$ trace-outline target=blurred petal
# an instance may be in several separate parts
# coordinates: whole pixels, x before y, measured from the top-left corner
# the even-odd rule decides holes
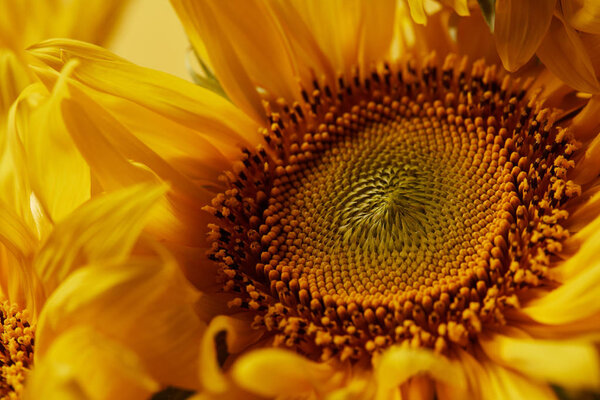
[[[478,400],[532,399],[556,399],[556,395],[548,384],[534,381],[486,359],[481,360],[462,350],[459,350],[456,364],[461,366],[467,379],[467,389],[454,385],[449,385],[444,382],[437,384],[437,395],[440,400],[473,399]]]
[[[572,27],[577,30],[596,34],[600,34],[600,3],[595,0],[561,0],[562,12],[567,23]]]
[[[88,326],[109,338],[120,343],[135,352],[151,376],[161,384],[193,389],[198,387],[198,344],[203,327],[192,307],[198,296],[182,275],[177,265],[164,254],[159,257],[135,258],[122,262],[92,264],[71,274],[49,298],[39,320],[36,336],[36,361],[49,356],[53,340],[72,327],[81,325]]]
[[[79,266],[104,260],[123,260],[129,253],[146,222],[152,207],[165,192],[164,186],[153,184],[141,184],[104,196],[97,197],[74,212],[61,223],[57,225],[36,258],[34,266],[48,294],[52,292],[67,276]]]
[[[600,135],[598,135],[585,147],[585,151],[581,157],[577,162],[575,168],[573,169],[571,178],[578,184],[585,185],[595,180],[600,172],[600,164],[598,161],[600,157]]]
[[[597,118],[600,113],[600,96],[595,95],[588,101],[582,111],[573,118],[571,126],[575,138],[580,141],[586,141],[595,137],[600,131],[600,119]]]
[[[114,27],[123,8],[129,2],[125,0],[72,0],[68,1],[8,0],[0,0],[0,46],[8,47],[18,52],[32,44],[49,37],[68,37],[84,41],[100,44],[105,43]]]
[[[479,10],[474,10],[470,17],[457,18],[457,32],[456,45],[458,50],[458,54],[467,55],[474,60],[484,58],[487,63],[492,64],[500,64],[499,54],[497,50],[494,36],[490,31],[484,19]]]
[[[293,352],[274,348],[268,348],[254,351],[246,354],[236,361],[232,368],[232,376],[236,383],[246,390],[263,396],[268,397],[326,392],[333,387],[340,385],[335,376],[336,372],[334,368],[326,364],[311,361]]]
[[[597,256],[600,246],[600,235],[596,230],[584,243],[578,252],[563,263],[555,274],[562,274],[567,277],[561,285],[544,296],[527,304],[522,311],[537,321],[552,325],[564,324],[582,319],[600,312],[600,292],[596,289],[600,284],[600,261]]]
[[[515,71],[527,62],[533,56],[545,35],[551,22],[556,0],[497,0],[495,18],[495,37],[497,50],[505,68],[510,71]]]
[[[381,62],[383,58],[388,55],[393,36],[393,30],[395,21],[396,9],[396,1],[392,0],[380,0],[382,1],[372,2],[365,8],[363,33],[360,42],[360,60],[359,65],[363,73],[368,73],[376,63]]]
[[[78,326],[63,333],[53,342],[45,357],[37,360],[34,370],[28,377],[24,399],[47,399],[51,400],[76,399],[112,399],[116,398],[137,399],[148,399],[152,393],[158,391],[159,386],[146,372],[138,356],[129,349],[86,326]]]
[[[427,17],[425,13],[424,0],[408,0],[408,2],[410,9],[411,16],[416,23],[421,24],[425,24],[427,20]]]
[[[28,71],[24,67],[21,62],[13,52],[7,49],[0,48],[0,82],[3,82],[0,86],[0,115],[6,115],[11,104],[15,101],[19,94],[31,81]]]
[[[262,336],[263,332],[251,328],[250,321],[233,317],[221,316],[217,316],[211,322],[203,336],[201,344],[200,377],[203,387],[207,390],[214,393],[222,393],[230,389],[231,384],[222,371],[223,365],[229,356],[236,354],[240,352],[250,345],[256,342]]]
[[[595,75],[594,69],[589,56],[581,40],[576,31],[565,25],[562,21],[557,18],[553,18],[548,32],[537,51],[537,55],[547,68],[560,79],[575,89],[589,93],[595,93],[600,92],[600,85]]]
[[[393,398],[394,393],[398,393],[398,386],[413,376],[423,373],[429,374],[433,379],[444,381],[459,387],[465,384],[464,377],[461,371],[444,358],[428,350],[407,348],[396,346],[386,350],[375,365],[374,371],[377,382],[377,392],[376,399],[381,400]]]
[[[32,189],[45,214],[53,223],[62,219],[90,197],[90,172],[87,164],[77,149],[65,127],[60,115],[60,103],[66,92],[63,81],[73,67],[72,62],[65,67],[63,73],[51,93],[47,92],[43,85],[37,84],[32,85],[23,92],[11,113],[20,114],[11,116],[9,124],[15,124],[10,127],[17,132],[22,139],[28,163],[26,170],[29,174]]]
[[[529,377],[542,381],[550,382],[564,387],[596,389],[600,388],[600,363],[598,351],[592,344],[584,342],[580,343],[573,341],[553,341],[534,339],[522,339],[496,334],[483,338],[479,341],[487,355],[494,361],[504,366],[518,371]]]
[[[21,218],[16,215],[10,209],[7,205],[0,201],[0,240],[16,257],[27,258],[33,254],[37,247],[37,239],[34,234]]]
[[[471,14],[470,13],[467,0],[443,0],[442,3],[446,4],[452,8],[453,8],[456,13],[460,16],[468,16]]]

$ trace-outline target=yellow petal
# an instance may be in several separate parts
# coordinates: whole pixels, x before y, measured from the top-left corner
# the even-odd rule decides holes
[[[3,206],[7,207],[31,229],[35,229],[35,223],[30,206],[31,190],[31,185],[28,178],[26,155],[24,150],[22,141],[15,127],[23,121],[15,121],[15,106],[13,105],[7,119],[0,117],[0,190]]]
[[[76,142],[81,152],[95,172],[100,166],[105,170],[103,176],[109,179],[118,179],[120,178],[107,176],[106,171],[111,165],[98,156],[102,155],[101,146],[106,147],[106,157],[110,151],[114,158],[120,157],[124,163],[134,162],[143,169],[148,168],[155,174],[181,192],[197,199],[208,200],[212,197],[211,193],[194,184],[170,165],[144,143],[138,139],[122,124],[108,112],[88,97],[74,85],[71,90],[75,99],[65,99],[62,103],[63,116],[71,134]],[[84,127],[85,135],[77,131]],[[99,148],[90,146],[96,141]],[[112,166],[113,174],[119,174]],[[141,173],[147,175],[147,170]]]
[[[38,241],[27,225],[4,204],[0,200],[0,297],[29,310],[34,321],[44,301],[43,291],[38,278],[31,266],[30,261],[38,247]]]
[[[584,229],[596,219],[600,214],[600,187],[593,187],[595,188],[583,192],[579,197],[578,201],[568,206],[569,217],[564,226],[573,234],[564,243],[569,245],[571,244],[575,244],[573,238],[577,237],[578,233]],[[569,247],[570,246],[566,246],[568,251]],[[571,256],[571,254],[567,254],[567,256]],[[578,249],[578,246],[574,248]]]
[[[597,117],[600,112],[600,96],[596,95],[589,100],[584,108],[573,118],[571,126],[574,135],[577,140],[583,141],[587,141],[595,137],[600,130],[600,121]]]
[[[484,395],[483,399],[497,400],[514,399],[522,399],[557,400],[557,396],[549,385],[545,383],[532,381],[528,378],[509,370],[490,363],[483,365],[489,375],[489,386],[483,384],[481,391]]]
[[[214,182],[194,182],[178,171],[135,136],[113,116],[87,96],[76,85],[69,88],[77,99],[65,99],[62,103],[63,116],[68,129],[79,149],[103,189],[114,190],[136,183],[160,180],[168,183],[171,188],[165,201],[160,203],[150,222],[149,228],[161,238],[170,242],[197,247],[207,246],[205,233],[207,220],[211,216],[201,209],[214,197]]]
[[[237,54],[233,45],[229,40],[223,40],[223,33],[219,27],[219,21],[215,12],[207,2],[197,2],[186,0],[174,0],[172,3],[184,26],[192,44],[202,42],[208,52],[211,64],[214,66],[216,75],[228,95],[235,103],[258,123],[266,123],[266,118],[260,97],[241,57]]]
[[[263,333],[251,328],[250,321],[234,317],[236,316],[229,317],[220,315],[212,319],[202,339],[201,348],[200,371],[200,377],[203,387],[210,392],[217,393],[222,393],[230,389],[231,384],[222,371],[223,365],[229,356],[236,354],[240,352],[249,345],[256,342]]]
[[[600,312],[600,292],[597,288],[600,284],[600,274],[599,261],[597,256],[600,245],[600,235],[596,232],[585,243],[576,255],[568,259],[561,268],[560,273],[568,277],[561,286],[551,291],[545,296],[533,301],[523,308],[524,312],[536,321],[552,325],[564,324],[582,319]]]
[[[591,182],[596,179],[600,171],[600,163],[597,162],[600,157],[600,135],[598,135],[586,146],[585,151],[573,170],[571,178],[577,183],[581,185],[584,185]]]
[[[473,355],[461,350],[457,350],[459,359],[453,362],[462,367],[467,380],[468,388],[449,385],[444,382],[438,383],[436,392],[440,400],[470,399],[477,400],[535,399],[541,399],[556,400],[556,395],[547,383],[539,383],[488,360],[484,355],[478,355],[477,359]]]
[[[119,15],[127,2],[120,0],[74,0],[65,2],[28,0],[13,1],[9,0],[1,0],[0,7],[3,11],[0,15],[0,44],[19,51],[32,44],[49,37],[68,37],[98,44],[105,43],[115,24],[118,20]]]
[[[398,391],[399,385],[405,382],[411,377],[418,374],[424,373],[428,374],[437,380],[445,381],[459,387],[465,384],[464,377],[461,371],[453,365],[446,359],[428,350],[415,349],[397,346],[389,349],[384,352],[380,359],[376,362],[374,371],[377,382],[377,392],[376,399],[381,400],[392,398]]]
[[[600,33],[600,3],[594,0],[561,0],[562,11],[565,19],[568,24],[575,29],[580,31],[598,34]]]
[[[51,400],[76,399],[147,399],[161,387],[153,380],[145,370],[138,356],[129,349],[86,326],[78,326],[67,331],[56,339],[44,357],[37,359],[33,372],[28,376],[24,399],[47,399]]]
[[[584,46],[589,57],[595,72],[596,76],[600,76],[600,54],[598,54],[600,51],[600,35],[596,34],[587,33],[579,32],[579,36]]]
[[[10,106],[16,99],[21,91],[32,81],[27,70],[23,67],[22,63],[12,51],[2,48],[0,51],[0,81],[2,84],[0,87],[0,115],[4,115],[7,113]]]
[[[137,66],[99,47],[71,40],[60,40],[56,39],[43,42],[30,48],[30,52],[55,70],[60,70],[69,59],[78,58],[79,64],[70,76],[92,89],[132,101],[193,129],[208,137],[226,137],[233,143],[250,144],[246,138],[255,136],[257,127],[246,115],[220,96],[191,83],[168,74]],[[38,67],[37,71],[42,79],[57,79]]]
[[[501,61],[499,57],[494,36],[490,31],[480,10],[476,9],[469,17],[458,18],[457,23],[457,32],[456,45],[458,49],[458,54],[464,55],[468,55],[470,59],[474,60],[484,58],[487,63],[492,64],[499,64]]]
[[[80,269],[71,274],[49,298],[40,317],[36,334],[36,361],[49,355],[53,339],[72,327],[81,325],[88,326],[109,338],[122,344],[136,353],[151,376],[161,384],[193,389],[198,388],[197,362],[200,337],[204,327],[195,314],[193,307],[198,295],[181,274],[179,268],[165,252],[158,247],[159,255],[134,258],[122,262],[93,264]]]
[[[130,251],[146,223],[152,207],[165,192],[164,186],[153,184],[141,184],[104,196],[97,197],[74,212],[61,223],[57,225],[36,258],[34,267],[43,283],[47,294],[51,293],[73,270],[87,263],[103,260],[122,260]]]
[[[31,257],[34,252],[37,248],[38,241],[35,235],[23,220],[16,215],[5,203],[0,200],[0,241],[16,256],[24,259]]]
[[[232,375],[237,384],[249,391],[266,397],[270,397],[316,393],[325,393],[340,384],[335,376],[335,369],[328,365],[311,361],[293,352],[280,349],[271,348],[254,351],[246,354],[236,361],[232,368]]]
[[[118,98],[107,98],[107,96],[97,96],[93,99],[109,112],[137,138],[155,153],[166,161],[179,172],[192,179],[195,183],[210,186],[216,186],[220,185],[218,178],[224,171],[232,169],[232,160],[239,159],[241,153],[237,144],[231,143],[221,137],[209,138],[194,130],[177,123],[144,107],[127,100]]]
[[[424,4],[424,0],[408,0],[408,2],[410,9],[411,16],[416,23],[424,25],[427,21],[427,18],[425,12]]]
[[[594,69],[586,49],[576,31],[565,25],[562,21],[557,18],[553,18],[547,33],[537,51],[537,55],[546,67],[560,79],[575,89],[590,93],[596,93],[600,91],[600,85],[595,75]]]
[[[467,0],[445,0],[442,2],[453,8],[456,13],[460,16],[468,16],[471,14],[470,13]]]
[[[317,0],[300,0],[292,2],[298,13],[313,34],[323,52],[328,56],[335,73],[344,73],[348,78],[359,60],[361,36],[364,26],[365,9],[369,6],[374,6],[374,2],[368,2],[353,0],[333,0],[324,2]]]
[[[381,61],[388,56],[393,36],[393,30],[395,21],[397,2],[393,0],[381,0],[383,1],[372,2],[366,6],[364,14],[363,31],[360,41],[360,67],[363,73],[369,73],[371,68],[377,63]]]
[[[533,56],[548,30],[552,17],[556,0],[497,0],[495,8],[495,37],[497,50],[505,68],[510,71],[515,71],[528,61]]]
[[[488,356],[494,361],[534,379],[553,383],[564,387],[596,389],[600,386],[600,362],[598,353],[595,347],[589,343],[572,341],[556,341],[516,338],[498,334],[494,334],[480,339],[480,344]]]
[[[60,220],[90,197],[90,175],[89,168],[68,133],[60,116],[60,104],[62,97],[66,95],[64,80],[74,65],[69,63],[65,68],[63,74],[50,94],[41,84],[32,85],[23,92],[11,112],[18,115],[11,115],[9,126],[16,131],[22,139],[28,163],[26,172],[29,172],[32,189],[46,216],[54,223]]]
[[[335,85],[336,76],[331,62],[328,56],[318,43],[318,38],[316,37],[292,2],[288,1],[274,1],[269,4],[270,8],[276,16],[289,41],[296,60],[299,76],[301,81],[306,87],[310,87],[315,76],[325,76],[327,82],[331,85]]]
[[[426,376],[415,376],[406,382],[401,386],[401,398],[420,400],[435,400],[436,398],[434,381]]]
[[[296,80],[298,75],[296,61],[293,56],[288,39],[284,35],[281,27],[266,2],[258,0],[247,0],[242,3],[211,1],[211,7],[218,22],[220,32],[212,32],[213,37],[217,37],[222,41],[227,37],[234,48],[246,70],[256,86],[263,88],[274,98],[282,97],[290,101],[299,100],[301,96]]]

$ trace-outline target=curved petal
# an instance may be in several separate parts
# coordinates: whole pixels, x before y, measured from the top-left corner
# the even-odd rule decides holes
[[[269,348],[254,351],[244,355],[236,361],[232,368],[232,376],[237,384],[250,392],[267,397],[316,393],[326,393],[340,384],[339,379],[336,379],[336,370],[329,365],[311,361],[293,352],[274,348]]]
[[[54,339],[72,327],[87,326],[135,352],[150,375],[161,384],[193,389],[199,387],[197,370],[198,344],[204,325],[198,319],[193,309],[193,305],[198,295],[181,274],[178,266],[159,248],[160,255],[134,258],[122,262],[91,264],[72,273],[49,298],[40,317],[36,333],[35,361],[48,357]]]
[[[595,137],[600,131],[600,121],[598,118],[600,111],[600,96],[595,95],[588,101],[583,109],[573,118],[571,126],[575,138],[580,141],[587,141]]]
[[[318,42],[318,38],[316,37],[292,2],[288,1],[272,1],[269,5],[278,20],[279,24],[290,42],[290,47],[296,60],[299,76],[302,83],[309,88],[315,76],[319,77],[323,74],[330,85],[335,85],[335,72],[329,57],[321,47]]]
[[[577,162],[575,167],[572,172],[572,179],[579,184],[584,185],[589,183],[596,179],[600,171],[600,163],[597,162],[600,157],[600,135],[598,135],[586,146],[585,151],[581,157]]]
[[[600,283],[600,261],[597,256],[600,245],[600,236],[596,230],[584,243],[578,253],[568,259],[555,274],[562,275],[564,281],[562,285],[551,291],[545,296],[530,302],[522,311],[537,321],[551,325],[564,324],[582,319],[600,312],[600,291],[596,290]]]
[[[600,34],[600,3],[594,0],[561,0],[562,12],[567,23],[572,27],[577,30],[596,34]]]
[[[261,331],[255,330],[250,327],[250,321],[243,319],[239,319],[234,316],[230,317],[226,316],[217,316],[210,323],[202,338],[200,354],[200,379],[205,390],[212,393],[223,393],[231,389],[231,383],[222,371],[222,368],[229,356],[236,354],[257,341],[262,335]]]
[[[577,33],[557,18],[553,18],[546,35],[537,50],[537,55],[546,67],[564,82],[576,89],[582,91],[589,93],[596,93],[600,92],[600,84],[595,74],[594,69],[587,51]]]
[[[73,94],[73,99],[65,99],[62,103],[63,118],[79,150],[87,162],[102,188],[112,190],[137,183],[160,180],[168,183],[171,188],[167,195],[166,202],[161,202],[148,227],[161,238],[171,242],[199,247],[206,246],[205,229],[210,215],[201,209],[214,197],[215,184],[211,180],[195,182],[178,171],[139,139],[107,111],[97,104],[74,85],[70,87]]]
[[[335,73],[344,73],[348,78],[359,60],[361,37],[364,31],[364,23],[365,7],[385,5],[385,2],[366,2],[355,0],[334,0],[325,2],[317,0],[297,0],[292,3],[295,8],[316,39],[320,47],[330,60]]]
[[[551,382],[563,387],[574,388],[599,389],[600,385],[600,361],[598,352],[592,344],[583,342],[569,341],[551,341],[547,340],[515,338],[499,334],[495,334],[480,339],[480,343],[483,349],[492,360],[504,366],[515,370],[529,377],[542,381]]]
[[[495,8],[495,37],[497,50],[505,68],[510,71],[515,71],[527,62],[537,50],[550,26],[556,0],[497,0]]]
[[[381,357],[376,363],[374,369],[375,378],[377,382],[377,393],[375,398],[378,400],[393,398],[394,393],[398,393],[399,386],[413,376],[423,373],[428,374],[435,379],[458,387],[462,387],[466,384],[461,370],[444,358],[428,350],[416,349],[396,346],[385,351]]]
[[[0,201],[0,242],[5,246],[16,256],[23,259],[31,257],[37,248],[38,241],[35,235],[23,220],[16,215],[1,199]]]
[[[130,100],[155,112],[193,129],[209,137],[226,137],[233,143],[253,146],[251,141],[247,140],[256,134],[257,125],[233,105],[219,95],[179,78],[157,71],[135,65],[99,47],[73,40],[53,39],[41,43],[29,48],[32,54],[52,68],[58,71],[70,59],[76,58],[80,64],[74,70],[71,77],[92,89]],[[57,79],[38,67],[36,70],[42,80]]]
[[[43,283],[46,293],[50,293],[76,268],[85,264],[106,260],[123,260],[129,253],[147,221],[152,207],[165,193],[164,186],[153,184],[142,184],[96,198],[74,212],[55,228],[36,257],[34,267]]]
[[[215,69],[215,74],[228,95],[235,103],[258,123],[266,123],[266,115],[255,85],[252,80],[241,56],[237,54],[233,44],[230,40],[223,40],[223,33],[215,12],[207,2],[198,2],[187,0],[173,0],[172,3],[181,20],[192,43],[197,47],[201,47],[200,42],[205,46],[211,62]]]
[[[424,25],[427,21],[427,17],[425,13],[424,0],[408,0],[410,11],[411,16],[416,23]]]
[[[32,189],[46,216],[54,223],[62,219],[90,197],[91,184],[89,167],[75,146],[60,116],[60,103],[66,94],[64,82],[65,78],[73,67],[72,63],[66,65],[51,94],[40,84],[31,85],[22,93],[12,109],[9,121],[9,129],[13,129],[22,139],[28,168],[22,173],[28,173]]]
[[[86,326],[77,326],[60,335],[52,344],[45,357],[37,360],[33,371],[28,377],[23,399],[39,399],[60,400],[125,398],[130,399],[147,399],[155,392],[159,390],[159,384],[152,379],[145,370],[138,356],[129,349]]]
[[[557,400],[556,396],[548,384],[537,382],[496,364],[487,359],[482,355],[476,358],[463,350],[458,350],[458,360],[454,361],[463,368],[467,383],[467,389],[449,385],[444,382],[438,383],[436,392],[440,400],[468,399],[481,400],[530,399],[540,399]]]
[[[19,94],[26,86],[30,84],[32,80],[29,73],[24,67],[21,62],[13,52],[4,48],[0,48],[0,81],[2,84],[0,87],[0,120],[3,119],[12,103],[15,101]]]
[[[470,11],[468,5],[468,1],[466,0],[442,0],[442,2],[452,8],[458,15],[464,17],[464,16],[468,16],[470,15]]]

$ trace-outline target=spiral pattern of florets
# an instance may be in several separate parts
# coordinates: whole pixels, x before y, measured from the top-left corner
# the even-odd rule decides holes
[[[544,280],[552,258],[569,232],[560,225],[569,214],[562,208],[580,189],[566,178],[576,146],[566,130],[555,126],[553,112],[542,108],[525,84],[514,82],[478,61],[467,74],[466,62],[449,55],[440,69],[431,58],[419,69],[411,62],[397,68],[386,64],[363,78],[357,73],[351,80],[340,78],[336,88],[315,82],[312,94],[303,89],[304,102],[291,105],[280,102],[266,108],[272,126],[264,131],[265,145],[253,150],[245,149],[243,161],[223,177],[230,187],[205,208],[220,220],[209,226],[212,249],[208,256],[219,264],[224,290],[236,294],[230,305],[255,313],[255,327],[273,332],[275,343],[289,346],[316,358],[358,359],[395,343],[406,342],[443,352],[453,345],[465,347],[487,325],[504,324],[503,310],[518,306],[519,294]]]

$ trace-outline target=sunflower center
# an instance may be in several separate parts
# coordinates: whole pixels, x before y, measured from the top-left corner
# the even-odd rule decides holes
[[[275,343],[295,347],[302,352],[326,359],[337,354],[341,359],[355,359],[401,341],[445,352],[449,345],[464,346],[487,325],[503,324],[503,309],[518,306],[518,295],[527,288],[539,285],[545,275],[552,255],[568,233],[559,224],[567,215],[560,207],[578,192],[578,187],[565,179],[574,147],[565,131],[554,127],[550,110],[541,110],[534,100],[522,101],[526,90],[496,76],[495,70],[476,63],[470,76],[449,57],[440,76],[434,63],[417,70],[410,66],[394,71],[388,66],[362,80],[356,76],[350,85],[340,78],[337,89],[316,85],[311,97],[304,91],[305,104],[279,105],[278,112],[268,111],[272,129],[263,132],[267,147],[245,152],[244,161],[226,176],[231,189],[216,197],[210,210],[221,222],[210,226],[213,249],[209,256],[219,263],[224,289],[236,293],[230,304],[256,313],[255,326],[274,332]]]
[[[17,307],[5,302],[0,305],[0,321],[2,326],[0,341],[0,399],[15,399],[20,398],[26,376],[33,362],[34,330],[29,324],[27,313],[20,311]]]

